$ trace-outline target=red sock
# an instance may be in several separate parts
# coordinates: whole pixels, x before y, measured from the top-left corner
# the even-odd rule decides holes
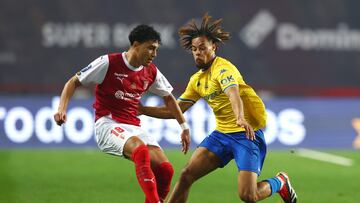
[[[157,184],[157,188],[158,194],[161,200],[164,201],[170,190],[171,182],[174,172],[174,170],[170,162],[164,162],[162,163],[156,167],[155,167],[153,171],[156,178]]]
[[[146,145],[140,145],[133,151],[132,156],[132,160],[133,160],[135,164],[136,174],[138,181],[142,189],[145,194],[147,201],[148,199],[150,203],[158,203],[159,201],[159,197],[157,191],[156,180],[150,166],[150,158],[148,149]]]

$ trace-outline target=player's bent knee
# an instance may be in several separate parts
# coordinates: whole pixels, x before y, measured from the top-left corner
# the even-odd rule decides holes
[[[125,157],[129,157],[129,158],[131,157],[134,150],[140,146],[144,145],[144,143],[141,139],[136,136],[133,136],[127,140],[124,146],[123,155],[124,153]]]
[[[243,201],[247,203],[253,203],[257,202],[257,198],[258,199],[256,194],[248,193],[244,192],[239,194],[239,198]]]
[[[130,137],[127,141],[126,140],[125,147],[127,147],[135,148],[141,145],[144,145],[144,143],[140,138],[136,136],[134,136]]]
[[[160,168],[161,166],[161,170],[160,170],[164,178],[171,180],[173,176],[174,172],[173,166],[172,166],[170,162],[163,162],[162,164],[161,162]]]
[[[172,165],[170,164],[172,163],[167,162],[163,164],[163,167],[166,169],[164,170],[166,174],[170,177],[172,177],[174,173],[174,169]]]

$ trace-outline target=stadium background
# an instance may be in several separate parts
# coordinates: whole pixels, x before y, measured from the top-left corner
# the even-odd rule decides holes
[[[191,74],[196,71],[191,56],[178,45],[177,29],[191,18],[199,18],[207,11],[215,18],[224,18],[223,28],[231,32],[232,38],[219,50],[219,55],[228,58],[238,67],[248,84],[254,87],[266,103],[268,114],[268,126],[265,130],[270,152],[264,170],[264,178],[284,168],[294,175],[295,183],[304,202],[359,202],[360,196],[352,193],[360,188],[356,183],[359,178],[359,156],[357,151],[360,147],[360,17],[358,10],[360,2],[353,0],[336,1],[332,0],[292,1],[280,0],[273,2],[238,0],[215,1],[195,0],[173,1],[147,0],[119,1],[87,1],[1,0],[0,5],[0,169],[0,202],[100,202],[103,197],[109,202],[115,202],[118,197],[131,199],[127,202],[140,202],[142,198],[140,190],[136,185],[133,174],[129,172],[129,179],[123,181],[125,171],[115,170],[119,183],[105,183],[98,179],[94,181],[97,187],[89,188],[95,194],[86,196],[72,194],[78,187],[61,182],[55,174],[59,174],[65,180],[71,180],[83,170],[82,166],[88,166],[86,174],[81,180],[108,172],[108,166],[114,165],[120,168],[131,167],[128,163],[117,161],[98,152],[93,138],[92,109],[92,88],[84,88],[76,93],[69,109],[69,123],[60,129],[50,120],[56,108],[60,92],[67,79],[94,59],[106,53],[126,50],[128,46],[127,34],[135,24],[142,23],[151,24],[161,32],[163,43],[155,62],[174,87],[174,95],[179,96],[184,89]],[[228,194],[231,198],[222,202],[236,202],[235,167],[230,166],[194,186],[193,203],[200,197],[205,202],[221,202],[217,197],[202,195],[204,191],[208,194]],[[179,156],[179,129],[175,122],[142,117],[144,128],[155,135],[179,170],[190,156]],[[189,120],[193,136],[192,147],[196,146],[213,127],[213,120],[210,110],[202,101],[185,115]],[[325,163],[299,156],[306,151],[314,158],[316,153],[303,148],[328,152],[346,157],[345,164],[330,163],[334,158],[325,158]],[[150,105],[160,105],[160,99],[147,94],[143,102]],[[133,191],[126,194],[119,189],[125,184],[132,184]],[[212,191],[207,189],[211,184],[224,186],[222,191]],[[319,189],[321,181],[332,187],[330,191]],[[105,184],[114,184],[111,191],[103,189]],[[92,168],[91,161],[98,162],[96,169]],[[221,176],[233,181],[220,182]],[[74,170],[67,169],[71,164]],[[269,202],[279,201],[272,198]],[[50,167],[54,174],[48,172]]]

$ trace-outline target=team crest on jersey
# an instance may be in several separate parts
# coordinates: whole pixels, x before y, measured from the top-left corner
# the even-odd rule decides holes
[[[145,80],[143,85],[143,89],[147,89],[148,85],[149,85],[149,81],[147,81]]]

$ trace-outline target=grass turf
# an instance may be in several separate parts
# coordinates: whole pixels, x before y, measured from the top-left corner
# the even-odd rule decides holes
[[[135,177],[133,164],[129,161],[105,154],[96,149],[36,149],[24,149],[20,150],[2,149],[0,153],[0,202],[9,203],[28,203],[32,202],[41,203],[80,203],[105,202],[109,203],[116,202],[144,202],[144,197]],[[265,179],[273,176],[279,171],[283,170],[288,172],[299,197],[299,202],[308,203],[345,203],[360,202],[360,156],[359,151],[328,151],[328,152],[353,159],[355,164],[351,168],[299,157],[287,151],[270,151],[265,162],[262,174],[259,180]],[[224,168],[220,169],[201,179],[194,184],[191,190],[188,202],[193,203],[241,202],[237,194],[237,170],[235,164],[232,162]],[[174,166],[175,172],[173,183],[177,180],[181,169],[189,158],[191,153],[185,156],[181,154],[179,150],[166,150],[167,155]],[[275,203],[282,201],[277,194],[261,202]]]

